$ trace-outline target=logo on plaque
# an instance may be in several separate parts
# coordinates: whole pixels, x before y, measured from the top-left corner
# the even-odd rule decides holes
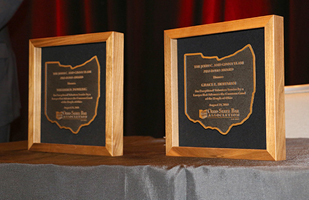
[[[71,65],[63,65],[56,61],[51,61],[45,62],[45,115],[50,122],[57,124],[59,128],[69,129],[72,133],[76,134],[80,131],[81,127],[89,125],[96,117],[100,94],[100,65],[97,56],[91,57],[91,59],[80,65],[72,67]]]
[[[217,56],[205,56],[201,53],[189,53],[184,55],[184,85],[185,113],[189,120],[195,123],[198,123],[206,129],[214,129],[226,136],[233,126],[241,125],[249,118],[252,113],[255,92],[256,88],[255,55],[253,50],[250,44],[249,44],[232,54],[222,58],[218,58]]]

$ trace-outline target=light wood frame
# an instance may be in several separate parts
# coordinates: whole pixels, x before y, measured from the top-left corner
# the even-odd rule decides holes
[[[123,72],[124,37],[122,33],[114,32],[104,32],[102,33],[97,33],[68,36],[55,37],[38,39],[33,39],[29,41],[29,107],[28,142],[28,149],[32,151],[55,152],[61,153],[80,154],[111,156],[119,156],[123,155]],[[42,75],[41,72],[42,48],[45,47],[69,45],[74,45],[90,43],[97,43],[100,42],[106,42],[106,108],[105,113],[106,117],[105,128],[105,141],[105,146],[95,146],[46,143],[41,143],[41,89],[42,85],[41,80]]]
[[[284,53],[283,18],[279,16],[270,15],[260,17],[203,25],[169,30],[164,31],[165,63],[165,95],[166,139],[166,156],[173,156],[196,157],[221,158],[239,159],[262,160],[286,160],[285,129],[284,78]],[[265,88],[266,132],[266,150],[254,149],[220,148],[188,147],[183,147],[179,146],[179,133],[178,110],[178,76],[177,39],[190,37],[229,32],[252,29],[264,28],[265,54]]]

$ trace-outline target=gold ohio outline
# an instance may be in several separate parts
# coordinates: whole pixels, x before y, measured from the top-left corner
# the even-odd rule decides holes
[[[211,129],[219,131],[222,135],[226,135],[230,131],[233,126],[237,126],[242,124],[250,117],[252,113],[254,97],[256,90],[256,72],[255,55],[253,51],[252,46],[249,44],[246,45],[246,46],[232,54],[221,58],[218,58],[218,56],[205,56],[201,53],[190,53],[184,54],[184,90],[185,106],[184,104],[185,110],[185,114],[188,118],[191,121],[195,123],[199,123],[206,129]],[[187,99],[186,84],[187,86],[186,79],[186,56],[195,55],[199,55],[203,58],[209,58],[207,59],[216,58],[218,62],[219,61],[220,61],[233,56],[241,52],[247,48],[249,48],[252,54],[253,58],[253,84],[254,86],[252,94],[250,109],[250,111],[247,116],[247,117],[242,120],[241,122],[235,123],[230,125],[228,130],[225,132],[221,131],[218,127],[206,126],[199,120],[195,120],[191,119],[187,113]]]
[[[44,113],[49,122],[55,123],[57,124],[59,128],[64,129],[62,128],[70,130],[72,133],[77,134],[83,126],[87,126],[94,120],[97,115],[98,101],[99,103],[100,93],[100,65],[97,56],[93,56],[92,58],[80,65],[73,67],[70,65],[61,65],[59,61],[51,61],[45,62],[45,92],[44,90],[45,96],[45,108]],[[60,68],[61,67],[70,67],[72,71],[73,70],[79,67],[81,67],[92,61],[94,59],[95,59],[97,63],[98,69],[98,96],[96,102],[95,114],[91,120],[88,123],[80,125],[77,131],[73,131],[72,128],[64,126],[62,126],[56,121],[51,120],[48,116],[47,113],[47,92],[46,94],[47,86],[47,65],[50,64],[58,64]]]

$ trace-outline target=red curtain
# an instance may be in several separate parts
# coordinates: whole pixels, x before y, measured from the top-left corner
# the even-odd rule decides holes
[[[164,134],[164,57],[163,30],[189,26],[273,14],[282,15],[285,19],[285,53],[286,85],[297,84],[304,84],[309,82],[309,60],[306,55],[308,46],[308,26],[305,24],[309,21],[307,11],[309,7],[307,0],[292,1],[288,0],[171,0],[157,0],[153,1],[135,0],[126,1],[120,0],[56,0],[52,1],[32,0],[25,0],[9,24],[10,32],[17,59],[22,105],[22,116],[17,120],[18,128],[14,131],[26,139],[27,131],[28,51],[28,40],[34,38],[48,37],[77,34],[108,31],[117,31],[125,33],[125,135],[148,135],[161,138]]]

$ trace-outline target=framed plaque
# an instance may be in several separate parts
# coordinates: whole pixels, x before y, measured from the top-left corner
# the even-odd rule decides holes
[[[28,149],[32,151],[55,152],[63,153],[118,156],[123,155],[123,55],[124,41],[122,33],[112,32],[98,33],[36,39],[29,40],[29,126]]]
[[[217,23],[169,30],[164,31],[165,59],[166,144],[166,155],[171,156],[220,158],[262,160],[282,160],[286,159],[285,140],[284,91],[283,18],[275,15],[267,16]]]

